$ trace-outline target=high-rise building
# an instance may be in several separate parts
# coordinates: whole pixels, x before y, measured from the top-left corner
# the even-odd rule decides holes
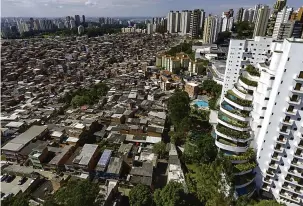
[[[261,4],[257,4],[256,6],[255,4],[254,10],[254,14],[253,21],[254,23],[257,19],[259,9],[261,8]]]
[[[285,23],[287,23],[293,10],[292,8],[288,8],[286,5],[281,11],[277,13],[276,21],[274,26],[273,35],[272,34],[273,39],[278,39],[278,37],[280,37],[285,36],[280,34],[282,31],[284,34],[285,28]],[[289,28],[287,33],[291,33]],[[291,37],[287,35],[285,35],[288,37]],[[283,24],[283,27],[280,26]]]
[[[36,19],[34,21],[34,30],[40,30],[40,26],[39,21],[40,20]]]
[[[75,20],[70,20],[70,27],[71,29],[76,28],[76,25]]]
[[[178,11],[176,11],[175,14],[175,20],[176,18],[175,23],[175,31],[173,32],[177,33],[181,31],[181,13]]]
[[[248,10],[248,22],[250,23],[254,22],[253,21],[255,10],[251,8],[249,9]]]
[[[259,171],[256,181],[260,189],[266,194],[271,194],[277,201],[290,206],[295,205],[302,205],[303,199],[302,195],[303,193],[302,184],[303,178],[302,174],[303,162],[303,148],[302,127],[303,121],[301,118],[302,114],[302,91],[303,65],[302,61],[303,39],[296,39],[291,38],[284,39],[283,43],[276,43],[275,50],[272,52],[271,61],[266,64],[258,63],[257,68],[260,72],[260,79],[258,82],[257,92],[259,89],[259,94],[254,95],[253,107],[256,112],[255,104],[259,99],[264,97],[268,99],[261,105],[265,108],[259,119],[259,131],[255,136],[255,147],[257,151],[257,157]],[[260,89],[265,82],[268,86],[269,90]]]
[[[248,9],[244,9],[243,12],[242,21],[248,21],[249,17],[249,10]]]
[[[78,26],[78,34],[80,35],[84,33],[84,29],[83,25],[79,25],[81,26]]]
[[[303,23],[302,23],[298,21],[289,21],[285,23],[281,23],[278,30],[274,31],[273,37],[275,37],[275,39],[281,40],[287,38],[293,37],[294,38],[301,38]]]
[[[170,33],[174,33],[175,29],[176,20],[176,16],[174,12],[172,11],[171,10],[168,14],[167,19],[167,31]]]
[[[280,12],[286,5],[287,0],[277,0],[273,7],[273,10],[271,16],[270,14],[270,19],[269,19],[267,27],[267,31],[266,32],[268,36],[272,36],[274,27],[276,20],[276,19],[278,12]]]
[[[236,20],[237,22],[241,22],[242,21],[244,9],[242,8],[243,7],[239,8],[237,13]]]
[[[203,34],[204,25],[205,17],[205,13],[204,9],[201,9],[201,15],[200,22],[199,31],[200,29],[202,36]]]
[[[241,70],[250,64],[254,65],[261,61],[261,62],[265,61],[270,57],[267,56],[270,45],[272,41],[272,38],[267,38],[258,36],[251,40],[230,40],[229,53],[227,60],[225,73],[224,84],[222,90],[222,96],[224,96],[228,90],[232,89],[235,83],[239,77]]]
[[[255,190],[255,184],[263,195],[272,197],[281,203],[285,203],[290,206],[301,205],[303,190],[300,185],[303,179],[302,173],[303,161],[303,142],[301,125],[303,124],[302,113],[303,67],[302,56],[299,52],[303,50],[303,40],[290,38],[280,42],[274,42],[271,38],[255,37],[255,40],[231,40],[228,56],[227,68],[232,60],[237,60],[238,53],[244,54],[242,57],[250,58],[254,63],[248,61],[243,63],[241,71],[228,91],[223,93],[220,103],[220,110],[218,114],[218,123],[215,128],[216,138],[215,143],[222,153],[230,159],[235,169],[235,186],[237,194],[251,196]],[[245,55],[251,49],[264,50],[263,59],[256,60],[256,55]],[[237,70],[235,66],[231,72],[226,68],[224,84],[231,80],[229,76]],[[247,179],[243,181],[236,181],[239,179]],[[270,57],[267,61],[264,56]]]
[[[256,161],[254,151],[250,146],[253,141],[253,136],[251,133],[250,121],[252,120],[253,100],[253,95],[256,90],[257,84],[255,81],[258,77],[258,73],[251,68],[253,75],[246,74],[245,70],[248,65],[254,65],[260,62],[265,62],[268,57],[266,55],[272,42],[272,38],[255,37],[255,39],[249,40],[231,40],[230,43],[228,54],[220,104],[220,110],[218,114],[218,123],[215,128],[216,138],[215,144],[224,155],[228,155],[235,169],[235,180],[236,196],[246,195],[249,197],[253,194],[256,189],[254,181],[254,170],[256,166]],[[259,53],[252,53],[255,49]],[[245,179],[245,181],[238,181],[238,179]]]
[[[231,31],[232,27],[233,27],[234,19],[234,18],[229,16],[229,14],[227,14],[223,13],[222,17],[222,21],[221,32],[230,31]]]
[[[265,36],[266,32],[267,25],[269,16],[270,14],[270,10],[268,6],[267,5],[263,5],[258,11],[258,14],[257,19],[255,23],[254,31],[253,36]]]
[[[82,24],[85,24],[85,15],[82,15]]]
[[[181,13],[181,34],[185,35],[185,34],[189,33],[190,29],[191,13],[191,11],[187,10],[183,10]]]
[[[79,15],[75,15],[75,23],[77,27],[79,26],[81,22],[80,21],[80,16]]]
[[[197,38],[199,35],[200,24],[201,16],[201,11],[200,9],[196,9],[191,13],[190,30],[190,37],[193,38]]]
[[[220,32],[221,26],[221,18],[220,18],[216,16],[209,15],[209,16],[205,18],[204,28],[203,35],[203,43],[208,44],[214,43],[217,39],[218,33]]]

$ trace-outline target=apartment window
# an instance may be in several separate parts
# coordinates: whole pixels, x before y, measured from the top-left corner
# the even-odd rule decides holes
[[[267,98],[266,96],[265,100],[269,100],[268,96]]]
[[[270,47],[270,45],[267,45],[267,47]]]
[[[274,80],[276,78],[274,77],[270,77],[270,80]]]
[[[291,60],[290,59],[289,56],[287,61]]]
[[[284,81],[281,81],[281,85],[283,82]]]
[[[240,46],[244,45],[242,44],[244,43],[240,43]]]
[[[260,119],[264,119],[263,115],[262,117],[261,115]]]
[[[261,125],[258,125],[257,128],[261,128]]]
[[[266,110],[266,107],[262,107],[262,110]]]
[[[253,46],[253,44],[250,45]]]

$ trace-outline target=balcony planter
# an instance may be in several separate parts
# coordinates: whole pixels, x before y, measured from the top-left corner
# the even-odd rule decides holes
[[[244,139],[242,140],[250,139],[251,137],[249,133],[247,132],[240,132],[235,130],[231,130],[231,129],[224,126],[220,124],[218,124],[218,127],[217,125],[216,130],[230,137],[237,139]]]
[[[248,65],[245,69],[250,75],[260,77],[260,73],[256,68],[251,65]]]
[[[225,97],[230,100],[244,107],[251,107],[252,103],[252,101],[243,99],[237,95],[231,90],[227,91],[227,93]]]

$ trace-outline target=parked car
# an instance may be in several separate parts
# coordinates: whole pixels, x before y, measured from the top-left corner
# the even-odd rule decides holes
[[[1,182],[6,180],[8,176],[8,174],[5,174],[1,176]]]
[[[27,180],[27,178],[25,177],[23,177],[19,180],[18,185],[20,185],[24,184]]]
[[[15,178],[17,176],[13,175],[9,175],[6,180],[7,184],[8,183],[12,182]]]

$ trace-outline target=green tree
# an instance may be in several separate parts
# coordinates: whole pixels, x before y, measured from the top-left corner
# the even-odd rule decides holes
[[[226,163],[220,159],[216,159],[213,163],[209,164],[196,165],[189,167],[189,172],[186,176],[186,180],[188,184],[190,192],[196,194],[199,200],[207,205],[210,205],[217,202],[221,202],[222,198],[228,203],[232,201],[233,190],[232,183],[232,177],[230,171],[226,171],[225,166]],[[208,201],[212,201],[209,204]]]
[[[1,200],[1,205],[4,206],[28,206],[29,204],[29,198],[27,193],[21,193],[15,196],[12,196],[2,201]]]
[[[150,188],[148,186],[140,184],[139,184],[132,188],[129,194],[130,205],[133,206],[148,206],[152,205],[152,196]]]
[[[103,200],[103,197],[99,195],[99,193],[100,189],[98,185],[87,180],[71,180],[64,186],[59,189],[53,196],[48,199],[47,204],[50,205],[53,203],[60,206],[77,206],[90,205],[92,206],[97,205],[95,206],[100,205]]]
[[[153,148],[153,152],[159,155],[161,159],[162,157],[163,159],[163,157],[166,153],[166,145],[165,143],[161,141],[162,142],[159,142],[155,144],[154,144]]]
[[[273,200],[263,200],[258,203],[253,205],[254,206],[287,206],[284,204],[278,203],[277,201]]]
[[[157,206],[184,206],[189,204],[190,203],[186,201],[186,195],[184,192],[183,187],[181,183],[173,182],[175,181],[170,181],[162,190],[158,189],[155,191],[154,196],[154,201],[156,205]]]
[[[184,118],[188,116],[190,111],[190,99],[188,95],[185,91],[182,91],[177,89],[174,93],[169,99],[168,102],[168,106],[169,116],[172,122],[177,129],[180,125],[180,123],[183,119]]]
[[[188,138],[188,139],[185,146],[184,155],[186,162],[191,163],[195,163],[199,164],[200,163],[204,163],[204,164],[213,162],[216,159],[217,155],[217,148],[215,144],[214,138],[208,133],[209,134],[197,134],[199,135],[193,134],[192,136],[196,135],[195,136],[193,140],[193,138]]]

